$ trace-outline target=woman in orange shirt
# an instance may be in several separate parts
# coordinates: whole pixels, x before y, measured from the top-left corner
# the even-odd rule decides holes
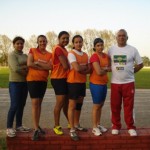
[[[79,140],[79,138],[76,132],[76,130],[81,131],[87,131],[87,129],[80,126],[79,121],[80,115],[84,97],[85,97],[86,87],[86,74],[89,73],[90,69],[88,57],[86,53],[85,53],[81,50],[83,45],[83,38],[79,35],[77,35],[73,37],[72,41],[74,48],[68,55],[68,59],[70,64],[70,70],[68,74],[67,80],[68,84],[68,94],[69,98],[68,117],[71,128],[70,131],[70,135],[73,140],[75,141]]]
[[[93,101],[92,117],[93,119],[93,128],[92,133],[94,133],[94,135],[98,136],[102,134],[102,132],[106,132],[107,130],[107,129],[100,125],[100,120],[102,108],[103,107],[107,92],[107,83],[108,81],[107,72],[110,71],[110,60],[107,54],[103,53],[104,45],[104,43],[102,39],[98,38],[97,37],[94,41],[94,49],[95,53],[91,56],[90,61],[90,62],[92,66],[92,72],[90,75],[90,89]]]
[[[49,70],[52,69],[51,59],[53,55],[46,50],[47,42],[47,38],[43,35],[39,35],[37,39],[38,47],[36,48],[31,48],[29,53],[28,56],[27,64],[29,68],[29,71],[27,77],[28,86],[29,92],[32,102],[32,117],[35,131],[33,136],[32,139],[33,141],[39,140],[39,134],[45,134],[45,131],[40,128],[42,127],[39,126],[41,110],[41,106],[43,99],[47,86],[47,79],[49,74]]]
[[[63,133],[62,129],[59,122],[60,120],[60,114],[62,107],[64,112],[64,113],[67,119],[68,103],[68,96],[67,98],[68,91],[67,84],[66,79],[67,81],[67,75],[69,67],[67,57],[68,53],[65,47],[66,46],[68,45],[69,41],[69,33],[65,31],[63,31],[59,33],[58,38],[59,43],[54,47],[52,53],[52,57],[53,69],[50,76],[51,80],[51,83],[54,89],[56,97],[56,102],[54,110],[54,118],[55,124],[53,129],[55,133],[55,134],[60,135],[64,134]]]

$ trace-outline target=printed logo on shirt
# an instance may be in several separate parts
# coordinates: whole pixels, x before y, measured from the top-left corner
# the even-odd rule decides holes
[[[116,70],[124,70],[124,67],[116,67]]]
[[[127,61],[127,56],[125,55],[114,55],[114,61],[115,65],[126,65]]]
[[[47,63],[47,61],[40,59],[38,59],[38,62],[45,63]]]

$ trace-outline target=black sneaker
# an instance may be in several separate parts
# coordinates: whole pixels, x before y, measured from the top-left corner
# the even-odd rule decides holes
[[[79,140],[79,138],[75,131],[75,130],[71,131],[70,132],[70,136],[72,140],[77,141]]]
[[[47,134],[46,133],[39,125],[38,130],[38,132],[43,135]]]
[[[37,130],[35,130],[32,138],[33,141],[38,141],[39,139],[39,131]]]
[[[75,129],[79,131],[87,132],[89,130],[86,128],[82,127],[79,125],[74,127],[76,128]]]

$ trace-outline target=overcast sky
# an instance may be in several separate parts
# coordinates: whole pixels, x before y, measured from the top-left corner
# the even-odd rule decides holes
[[[72,31],[82,31],[88,29],[106,30],[110,30],[115,33],[118,29],[123,28],[127,30],[129,37],[128,44],[129,44],[137,48],[142,56],[148,56],[150,59],[150,0],[0,0],[0,34],[4,34],[13,39],[17,35],[22,36],[27,39],[32,35],[46,34],[47,32],[52,31],[58,33],[63,30]]]

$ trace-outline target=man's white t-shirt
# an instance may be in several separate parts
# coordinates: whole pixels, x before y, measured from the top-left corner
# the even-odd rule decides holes
[[[121,84],[133,82],[135,81],[134,76],[134,64],[141,64],[142,62],[142,58],[141,58],[137,49],[129,45],[127,45],[124,47],[119,47],[116,45],[117,46],[113,46],[109,49],[108,54],[110,56],[111,60],[112,75],[111,79],[111,83]]]

